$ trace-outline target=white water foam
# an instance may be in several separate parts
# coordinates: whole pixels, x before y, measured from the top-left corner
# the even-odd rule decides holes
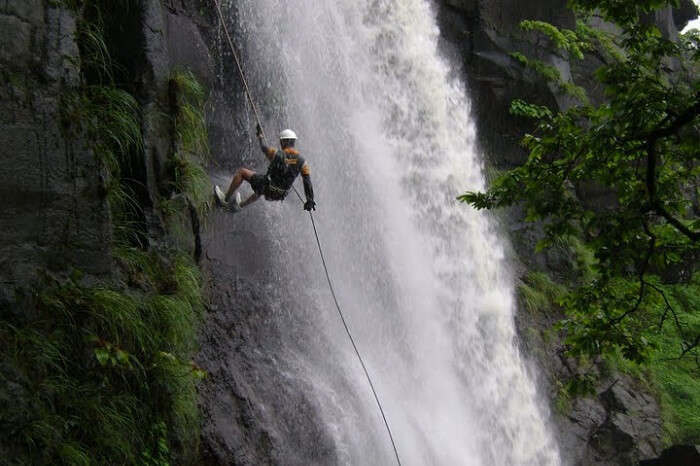
[[[485,184],[464,84],[450,63],[438,54],[438,31],[432,5],[424,0],[241,0],[237,2],[239,29],[245,37],[244,62],[269,126],[292,127],[300,136],[299,147],[311,165],[319,209],[316,217],[339,298],[382,400],[405,465],[557,465],[561,461],[533,382],[515,345],[513,281],[506,268],[504,243],[487,216],[455,201],[463,191],[483,189]],[[393,464],[390,444],[361,370],[333,310],[308,225],[295,201],[277,204],[259,202],[250,209],[266,209],[267,229],[277,238],[277,261],[284,276],[304,276],[307,312],[299,312],[297,323],[327,338],[298,341],[297,351],[283,356],[294,361],[298,377],[307,380],[343,464]],[[300,290],[289,287],[292,297]]]

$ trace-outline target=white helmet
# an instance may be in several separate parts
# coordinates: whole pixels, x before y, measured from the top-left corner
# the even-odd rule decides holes
[[[279,135],[279,139],[282,140],[296,140],[297,136],[295,132],[290,129],[284,129],[286,130],[281,131]]]

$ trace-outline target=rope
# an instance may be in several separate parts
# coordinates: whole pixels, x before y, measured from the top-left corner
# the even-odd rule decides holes
[[[253,110],[257,123],[261,130],[264,139],[264,133],[260,116],[256,105],[253,99],[239,58],[228,30],[220,5],[219,0],[214,0],[221,23],[237,66],[244,86],[245,92]]]
[[[309,210],[309,215],[311,220],[315,237],[328,285],[334,302],[342,323],[352,345],[356,355],[361,365],[372,392],[375,400],[380,412],[390,440],[398,465],[401,466],[401,463],[396,445],[384,411],[378,395],[366,366],[353,337],[346,321],[334,289],[329,273],[323,252],[313,214]],[[303,201],[297,189],[293,187],[295,193],[301,202]]]
[[[329,272],[319,237],[314,217],[310,210],[309,213],[318,249],[327,281],[334,303],[341,321],[363,370],[380,412],[390,440],[398,466],[402,465],[394,439],[381,402],[373,383],[370,375],[347,323],[335,292]],[[226,36],[237,65],[244,88],[249,101],[253,109],[257,123],[260,128],[264,139],[264,132],[262,132],[262,124],[259,113],[252,97],[244,72],[225,23],[219,0],[214,0]],[[292,186],[294,192],[303,205],[304,201],[296,187]]]

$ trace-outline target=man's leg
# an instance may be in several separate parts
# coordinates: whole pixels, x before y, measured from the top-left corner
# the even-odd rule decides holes
[[[255,175],[255,172],[249,169],[243,168],[239,168],[236,172],[233,177],[230,185],[226,194],[225,199],[227,202],[235,192],[240,186],[244,180],[249,181],[252,176]]]
[[[239,205],[242,208],[247,206],[258,200],[261,196],[258,194],[254,193]]]

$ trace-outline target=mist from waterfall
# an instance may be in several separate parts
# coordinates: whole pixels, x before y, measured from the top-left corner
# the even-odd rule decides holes
[[[505,258],[506,245],[489,217],[455,201],[460,193],[485,187],[482,163],[461,71],[438,53],[438,30],[432,4],[425,0],[240,0],[224,4],[236,22],[246,71],[263,114],[270,144],[278,131],[290,126],[299,134],[298,147],[311,166],[318,207],[315,216],[338,297],[381,398],[404,465],[559,465],[559,454],[536,391],[536,385],[518,351],[514,323],[514,285]],[[234,217],[236,222],[251,221],[251,210],[257,213],[269,239],[275,277],[268,285],[285,290],[289,326],[280,338],[288,340],[283,354],[264,355],[285,360],[290,376],[303,381],[333,442],[340,463],[357,465],[394,464],[391,446],[372,395],[333,306],[307,217],[293,194],[283,203],[258,202]],[[253,147],[245,159],[253,169],[265,169],[259,152]]]

